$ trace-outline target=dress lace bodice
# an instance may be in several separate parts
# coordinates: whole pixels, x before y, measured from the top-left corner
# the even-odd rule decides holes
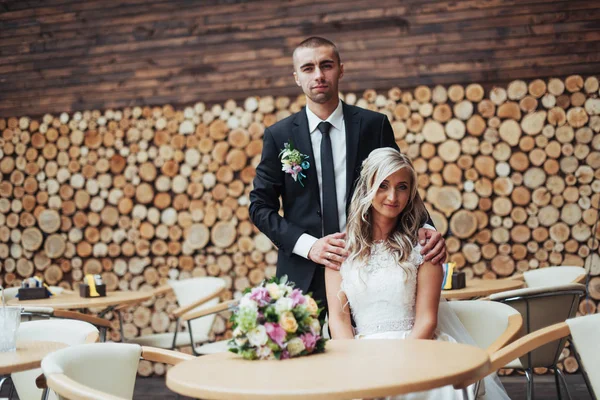
[[[344,262],[340,270],[342,279],[341,290],[346,294],[357,328],[357,338],[366,340],[373,339],[401,340],[408,338],[414,325],[417,281],[417,272],[423,261],[421,254],[422,247],[417,244],[406,261],[399,266],[391,252],[384,243],[374,243],[367,262]],[[438,325],[434,336],[435,340],[476,345],[458,318],[449,307],[440,307],[438,314]],[[386,397],[385,400],[465,400],[462,392],[449,385],[431,390],[396,396]],[[509,400],[499,380],[488,375],[485,379],[484,391],[476,399],[497,400]],[[470,398],[474,398],[474,386],[469,386]]]
[[[342,264],[341,270],[342,280],[341,289],[346,295],[355,321],[358,334],[363,335],[389,331],[403,331],[412,329],[415,315],[416,281],[418,267],[424,262],[420,252],[422,248],[418,243],[413,249],[407,261],[399,265],[390,250],[382,242],[375,242],[372,248],[371,255],[366,264],[353,261]]]

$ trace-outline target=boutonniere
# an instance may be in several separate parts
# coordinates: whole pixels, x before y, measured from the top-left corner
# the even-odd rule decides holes
[[[282,165],[282,169],[285,173],[290,174],[293,179],[298,182],[304,187],[302,180],[307,177],[303,172],[307,170],[311,164],[307,161],[309,157],[301,153],[296,149],[294,149],[292,142],[284,144],[284,149],[280,152],[279,156],[281,159]]]

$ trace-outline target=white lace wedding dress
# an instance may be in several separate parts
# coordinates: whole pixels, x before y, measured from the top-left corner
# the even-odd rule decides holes
[[[417,244],[406,262],[399,266],[384,243],[377,242],[373,246],[370,257],[366,265],[355,262],[343,262],[340,272],[342,276],[341,290],[346,294],[356,326],[356,339],[404,339],[410,334],[415,318],[415,310],[417,275],[418,267],[424,262],[420,252],[422,248]],[[438,328],[435,335],[436,340],[475,344],[455,315],[440,315],[438,319]],[[393,397],[392,399],[428,399],[455,400],[463,399],[462,393],[449,386],[432,390]],[[485,381],[486,394],[485,399],[509,399],[496,377]],[[449,308],[443,308],[445,313],[452,313]],[[470,397],[472,399],[472,386]]]

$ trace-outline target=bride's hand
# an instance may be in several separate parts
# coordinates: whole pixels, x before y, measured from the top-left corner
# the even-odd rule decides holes
[[[308,254],[308,258],[314,262],[323,265],[336,271],[340,269],[342,263],[348,255],[345,249],[345,241],[346,233],[336,233],[334,234],[328,235],[316,241],[311,248]]]

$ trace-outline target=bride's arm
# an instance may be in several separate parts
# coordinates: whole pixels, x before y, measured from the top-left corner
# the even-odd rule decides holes
[[[342,278],[340,272],[325,267],[325,275],[326,291],[328,306],[328,320],[329,328],[332,339],[354,339],[354,334],[348,308],[344,312],[344,306],[347,302],[346,296],[341,290],[341,282]]]
[[[417,285],[415,319],[414,326],[408,338],[419,339],[432,339],[437,326],[437,320],[438,310],[441,293],[441,287],[443,276],[443,272],[442,267],[438,264],[433,264],[429,262],[425,262],[418,268],[417,277]]]

